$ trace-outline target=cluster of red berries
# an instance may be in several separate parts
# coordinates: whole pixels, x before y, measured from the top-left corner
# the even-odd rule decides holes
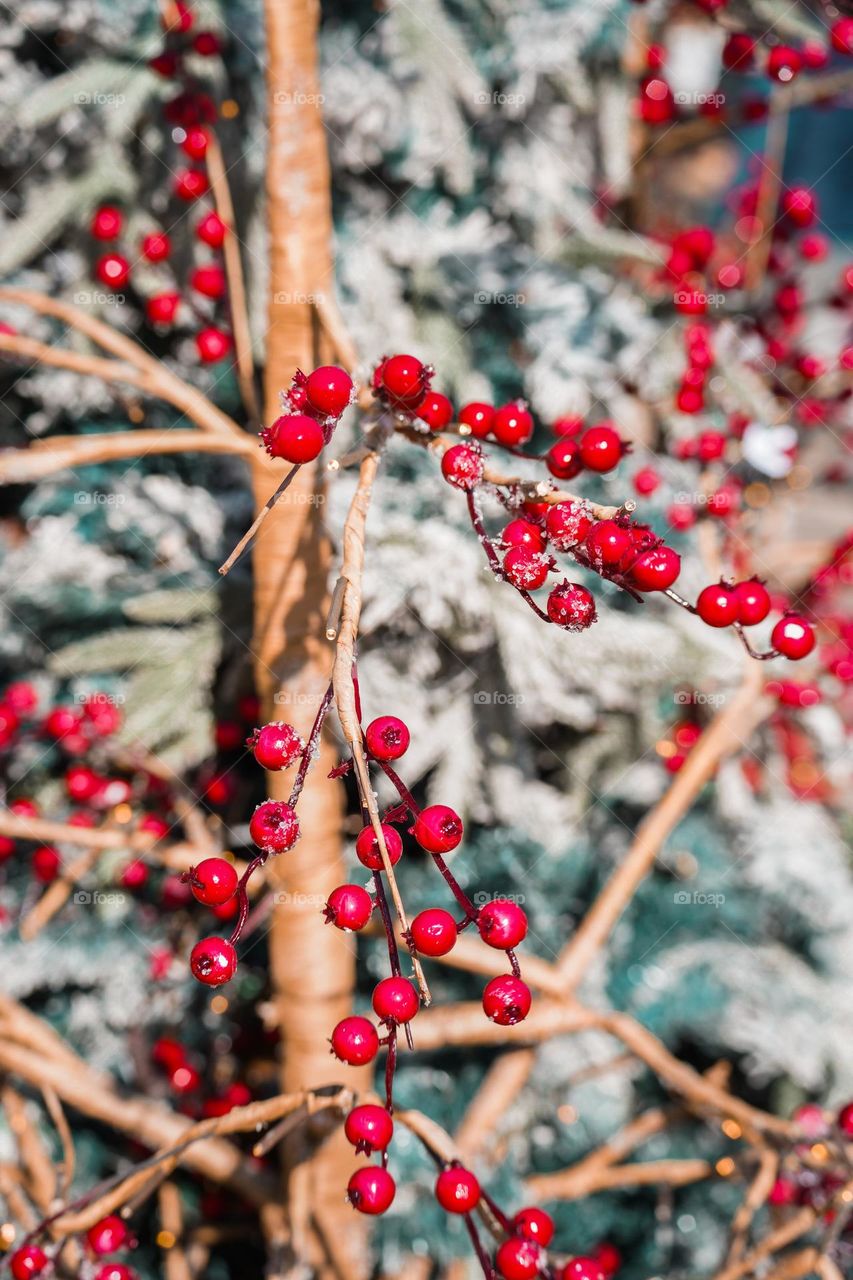
[[[832,1201],[849,1179],[848,1148],[853,1139],[853,1102],[847,1102],[834,1116],[815,1103],[804,1103],[793,1112],[792,1119],[800,1128],[803,1138],[795,1143],[785,1160],[768,1197],[768,1202],[778,1211],[806,1206],[818,1211],[829,1224],[837,1216]],[[849,1226],[845,1233],[845,1240],[850,1236]]]
[[[354,385],[351,377],[342,369],[336,366],[321,366],[307,375],[298,370],[283,397],[286,412],[260,432],[262,443],[270,455],[298,466],[315,460],[329,440],[338,420],[353,398]]]
[[[720,628],[731,626],[750,627],[765,621],[771,609],[771,598],[766,588],[758,578],[730,585],[724,581],[704,587],[697,599],[694,612],[709,626]],[[815,646],[815,633],[812,624],[800,614],[788,611],[775,625],[771,634],[771,643],[774,651],[791,660],[798,660],[807,656]]]
[[[121,713],[114,699],[108,693],[96,692],[87,696],[75,706],[57,705],[44,712],[39,710],[39,697],[36,688],[28,681],[21,680],[9,684],[0,699],[0,750],[14,746],[22,732],[36,732],[60,746],[67,755],[78,756],[87,752],[97,740],[109,737],[120,728],[122,720]]]
[[[161,1036],[152,1044],[151,1055],[153,1064],[165,1074],[172,1089],[183,1098],[182,1109],[189,1114],[195,1114],[204,1119],[221,1116],[229,1113],[234,1107],[247,1105],[252,1100],[252,1095],[247,1085],[239,1081],[234,1081],[210,1096],[205,1097],[199,1106],[197,1102],[190,1106],[187,1099],[202,1090],[203,1080],[194,1055],[178,1040],[170,1036]]]
[[[95,1263],[96,1268],[92,1273],[92,1280],[137,1280],[136,1273],[126,1264],[113,1261],[105,1262],[98,1266],[100,1260],[127,1247],[133,1246],[125,1221],[117,1215],[110,1215],[95,1223],[85,1235],[87,1256]],[[39,1245],[30,1243],[20,1247],[10,1255],[9,1265],[13,1280],[33,1280],[52,1267],[52,1259]]]
[[[665,768],[672,773],[678,772],[683,766],[688,756],[702,735],[702,727],[695,719],[685,719],[673,725],[668,737],[657,744],[657,752],[661,756]]]

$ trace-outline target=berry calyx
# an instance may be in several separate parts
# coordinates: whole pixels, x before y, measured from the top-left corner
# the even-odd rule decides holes
[[[604,1272],[599,1261],[589,1256],[579,1256],[569,1261],[563,1269],[560,1280],[605,1280]]]
[[[578,503],[568,502],[561,502],[550,507],[547,513],[545,523],[549,540],[557,550],[567,551],[583,540],[593,525],[593,519],[585,508]]]
[[[195,233],[198,239],[212,248],[222,248],[227,230],[227,226],[216,212],[210,212],[205,215],[196,226]]]
[[[419,1007],[419,997],[411,982],[402,977],[393,976],[384,979],[378,983],[374,990],[372,998],[373,1009],[380,1021],[390,1025],[407,1023],[417,1014]]]
[[[577,440],[569,438],[561,438],[550,448],[545,456],[546,465],[550,473],[557,479],[566,480],[572,479],[582,471],[583,465],[579,444]]]
[[[398,407],[413,410],[421,403],[429,387],[430,371],[420,360],[410,355],[398,354],[387,358],[380,363],[374,374],[374,389],[382,397]]]
[[[145,307],[146,318],[151,325],[160,326],[168,326],[174,322],[178,308],[181,302],[181,295],[175,292],[165,292],[151,296],[146,300]]]
[[[504,575],[509,582],[520,590],[531,591],[536,590],[544,584],[550,570],[550,558],[527,546],[511,546],[503,558]]]
[[[363,1065],[372,1061],[377,1055],[379,1048],[379,1037],[375,1026],[366,1018],[354,1015],[345,1018],[338,1023],[332,1033],[331,1040],[332,1052],[340,1061],[349,1065]]]
[[[214,363],[224,358],[231,351],[232,343],[230,335],[214,327],[208,327],[199,331],[195,340],[200,359],[204,363]]]
[[[115,287],[121,287],[128,282],[130,274],[130,265],[127,259],[118,253],[110,253],[102,256],[95,264],[95,272],[99,280],[105,285]]]
[[[815,646],[815,634],[811,625],[805,618],[795,614],[787,614],[774,626],[771,636],[771,644],[781,655],[791,660],[798,660],[808,655]]]
[[[88,1231],[86,1237],[89,1246],[96,1255],[101,1256],[115,1252],[124,1245],[128,1237],[128,1231],[125,1221],[117,1215],[113,1214],[102,1219],[91,1227]]]
[[[603,473],[613,469],[626,451],[626,447],[616,430],[606,422],[588,428],[580,438],[580,455],[584,466],[590,470]]]
[[[253,841],[264,851],[275,854],[285,852],[292,848],[300,834],[299,822],[294,809],[288,803],[268,800],[257,806],[249,822],[249,833]]]
[[[10,1264],[11,1273],[15,1280],[27,1280],[41,1274],[47,1266],[49,1261],[48,1257],[38,1245],[27,1245],[17,1250],[11,1255]]]
[[[344,1128],[346,1137],[359,1154],[371,1154],[376,1151],[382,1151],[387,1148],[393,1135],[394,1125],[392,1117],[385,1108],[375,1104],[363,1104],[352,1109],[346,1117]]]
[[[360,862],[369,870],[378,871],[383,869],[383,862],[378,840],[372,826],[365,826],[359,834],[355,843],[356,854]],[[381,824],[382,831],[389,860],[393,866],[399,861],[403,851],[402,839],[396,829],[386,824]]]
[[[452,809],[441,804],[429,806],[422,810],[414,822],[413,833],[418,844],[427,851],[442,854],[450,851],[458,846],[462,839],[464,829],[461,817]]]
[[[441,459],[441,468],[444,478],[452,485],[466,491],[472,490],[482,481],[484,470],[484,462],[479,449],[471,445],[457,444],[446,450]]]
[[[123,222],[123,216],[121,210],[114,206],[102,206],[94,213],[90,227],[91,234],[96,240],[107,241],[114,239],[121,233]]]
[[[370,754],[378,761],[390,761],[398,759],[407,751],[410,741],[410,734],[408,728],[402,720],[391,715],[375,718],[365,729],[365,741]]]
[[[496,949],[507,950],[514,948],[522,942],[527,933],[528,923],[525,912],[515,903],[504,900],[495,900],[484,905],[478,912],[477,925],[480,935],[484,942]]]
[[[433,431],[441,431],[453,421],[453,406],[448,397],[438,392],[429,391],[418,406],[415,415],[427,424]]]
[[[271,722],[255,730],[247,741],[247,745],[252,749],[256,761],[263,768],[269,771],[278,771],[288,768],[305,750],[305,742],[292,726],[284,722]]]
[[[269,456],[281,458],[293,464],[303,464],[311,462],[318,457],[325,444],[325,434],[321,425],[314,419],[305,414],[284,414],[274,421],[272,425],[263,429],[260,434],[264,446]]]
[[[662,545],[642,552],[630,566],[630,577],[632,584],[642,591],[663,591],[670,587],[678,578],[681,566],[680,556],[672,548]]]
[[[308,403],[313,410],[322,415],[338,418],[349,404],[353,394],[353,381],[347,372],[337,366],[320,366],[309,374],[304,385]]]
[[[742,626],[750,626],[759,624],[766,618],[770,611],[771,601],[769,593],[761,581],[755,577],[737,584],[734,588],[738,603],[738,620]]]
[[[519,1237],[512,1237],[502,1242],[497,1251],[495,1260],[498,1271],[504,1280],[534,1280],[538,1273],[541,1259],[541,1252],[538,1243]]]
[[[379,1215],[387,1211],[394,1199],[396,1188],[394,1180],[387,1170],[380,1166],[372,1165],[355,1171],[349,1180],[347,1191],[348,1200],[357,1211],[370,1215]]]
[[[222,905],[234,896],[238,883],[238,875],[233,865],[222,858],[210,856],[188,871],[188,879],[193,895],[201,904],[212,906]]]
[[[329,896],[324,911],[326,922],[344,931],[358,931],[365,927],[371,917],[374,906],[372,896],[362,887],[352,883],[336,887]]]
[[[458,932],[454,917],[443,908],[428,908],[416,915],[409,926],[414,948],[423,955],[437,957],[448,954],[456,943]]]
[[[484,1011],[490,1020],[502,1026],[511,1026],[523,1021],[529,1012],[532,1002],[531,991],[523,981],[510,974],[496,976],[485,987],[482,999]]]
[[[208,986],[219,986],[229,981],[236,971],[237,965],[237,955],[235,949],[227,940],[217,936],[211,936],[200,941],[193,947],[190,957],[191,972],[196,979]]]
[[[481,1195],[479,1180],[468,1170],[457,1165],[440,1171],[435,1186],[435,1195],[439,1203],[447,1212],[463,1214],[473,1211],[479,1202]]]
[[[524,401],[518,400],[499,406],[495,411],[491,427],[492,434],[503,446],[514,447],[524,445],[533,434],[534,425],[532,416],[527,409]]]
[[[513,1224],[520,1235],[529,1240],[534,1241],[543,1248],[547,1248],[554,1236],[555,1226],[553,1218],[545,1211],[535,1206],[525,1208],[517,1212],[513,1219]]]
[[[739,620],[739,604],[736,590],[721,582],[706,587],[700,593],[696,603],[696,613],[707,625],[717,628],[726,627]]]
[[[461,408],[459,414],[459,422],[469,427],[473,436],[480,438],[484,438],[491,432],[494,419],[495,411],[493,406],[484,402],[470,402]]]
[[[552,622],[569,631],[580,631],[589,628],[596,620],[596,611],[595,600],[591,592],[581,584],[565,580],[552,589],[547,600],[546,611]]]

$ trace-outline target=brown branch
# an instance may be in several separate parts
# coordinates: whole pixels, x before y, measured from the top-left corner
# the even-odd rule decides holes
[[[60,1101],[54,1089],[48,1085],[44,1085],[41,1092],[47,1109],[59,1136],[63,1153],[63,1160],[58,1167],[59,1179],[59,1196],[65,1198],[73,1181],[76,1165],[76,1153],[72,1133]]]
[[[773,232],[777,220],[779,197],[782,185],[784,161],[790,115],[791,98],[785,89],[775,88],[770,95],[756,213],[756,224],[761,229],[759,237],[749,248],[746,259],[745,282],[748,289],[757,290],[766,277],[766,269],[772,244]]]
[[[28,1113],[26,1102],[12,1085],[6,1082],[0,1092],[0,1098],[9,1128],[16,1142],[20,1161],[24,1172],[26,1189],[34,1203],[43,1213],[47,1212],[56,1194],[57,1184],[56,1170],[40,1135]]]
[[[640,1115],[586,1157],[568,1168],[545,1174],[535,1175],[526,1180],[527,1189],[537,1202],[541,1199],[573,1199],[582,1197],[595,1183],[602,1171],[614,1165],[642,1145],[651,1137],[663,1131],[672,1117],[672,1108],[656,1107]]]
[[[253,541],[256,534],[276,504],[293,481],[299,469],[299,464],[295,464],[291,469],[261,508],[250,527],[240,539],[226,560],[219,568],[220,575],[226,575]]]
[[[158,1239],[164,1250],[164,1270],[165,1280],[193,1280],[192,1274],[183,1244],[184,1220],[180,1193],[175,1183],[167,1181],[159,1188],[158,1204],[161,1227],[161,1235]],[[162,1233],[167,1237],[162,1240]]]
[[[745,1254],[750,1228],[755,1215],[767,1200],[776,1179],[780,1162],[778,1153],[766,1144],[762,1144],[759,1153],[759,1164],[745,1195],[734,1216],[731,1229],[731,1240],[727,1260],[728,1265],[735,1263]]]
[[[245,447],[227,437],[197,430],[176,428],[163,430],[145,429],[109,433],[105,432],[77,437],[57,436],[35,441],[26,448],[0,450],[0,484],[16,484],[33,483],[57,472],[99,463],[151,455],[191,452],[245,454],[251,449],[251,442],[247,436]]]

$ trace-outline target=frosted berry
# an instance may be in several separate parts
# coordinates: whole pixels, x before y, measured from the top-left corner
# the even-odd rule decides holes
[[[580,453],[583,464],[587,469],[598,472],[608,472],[618,464],[625,451],[625,446],[616,430],[606,422],[590,427],[580,438]]]
[[[555,478],[563,480],[571,479],[580,473],[583,467],[579,442],[570,438],[565,438],[557,441],[548,451],[545,457],[546,465],[549,471]]]
[[[461,842],[464,830],[462,820],[453,809],[440,804],[427,807],[420,812],[415,821],[413,832],[415,839],[420,846],[430,852],[442,854],[455,849]]]
[[[681,565],[680,557],[674,550],[664,545],[643,551],[630,566],[630,576],[632,584],[642,591],[663,591],[670,587],[679,576]]]
[[[269,771],[277,771],[289,767],[305,750],[305,742],[292,726],[284,722],[272,722],[255,730],[246,743],[251,747],[256,761],[263,768]]]
[[[548,557],[527,546],[512,546],[506,553],[503,559],[503,568],[506,579],[517,588],[528,591],[536,590],[544,584],[550,570],[550,561]]]
[[[548,1213],[535,1206],[522,1209],[516,1213],[513,1219],[513,1224],[520,1235],[529,1240],[534,1241],[543,1248],[547,1248],[553,1238],[555,1229],[554,1221]]]
[[[770,611],[771,605],[770,595],[761,581],[755,577],[737,584],[734,588],[738,603],[738,620],[742,626],[756,625],[764,621]]]
[[[94,213],[90,228],[93,237],[102,241],[108,241],[114,239],[121,233],[123,222],[123,216],[121,210],[114,206],[102,206]]]
[[[435,1183],[435,1195],[439,1203],[447,1212],[463,1214],[473,1211],[479,1202],[481,1194],[478,1179],[467,1169],[455,1166],[441,1171]]]
[[[444,909],[436,908],[429,908],[417,914],[411,922],[410,931],[413,944],[417,952],[427,956],[438,957],[448,954],[456,943],[458,932],[454,917]]]
[[[389,1144],[393,1135],[394,1125],[391,1115],[385,1108],[375,1104],[365,1104],[353,1108],[346,1117],[344,1129],[347,1139],[356,1149],[357,1153],[371,1154],[376,1151],[384,1151]]]
[[[234,866],[223,858],[211,857],[203,860],[188,872],[188,879],[193,895],[200,903],[210,906],[222,905],[234,896],[238,883],[238,876]]]
[[[357,1211],[370,1215],[379,1215],[387,1211],[394,1199],[396,1188],[394,1180],[387,1170],[380,1166],[371,1165],[356,1170],[348,1181],[347,1196],[349,1201]]]
[[[282,853],[292,848],[300,834],[299,822],[294,809],[288,803],[268,800],[257,806],[249,822],[249,833],[253,841],[262,849],[271,853]]]
[[[15,1280],[28,1280],[32,1277],[40,1275],[48,1265],[49,1259],[42,1249],[36,1245],[27,1245],[17,1250],[11,1255],[10,1264],[11,1273]]]
[[[43,884],[52,883],[59,875],[62,863],[58,850],[52,846],[46,845],[38,848],[33,852],[31,864],[34,878]]]
[[[794,614],[787,614],[774,626],[771,636],[771,644],[781,655],[793,660],[798,660],[808,655],[815,646],[815,635],[811,624],[801,616]]]
[[[449,483],[462,490],[472,490],[482,481],[484,470],[484,464],[482,456],[478,449],[470,445],[458,444],[450,447],[443,455],[441,462],[442,474]]]
[[[340,1021],[333,1030],[331,1038],[332,1052],[340,1061],[349,1065],[363,1065],[372,1061],[377,1055],[379,1048],[379,1037],[374,1024],[362,1016],[349,1016]]]
[[[200,160],[205,157],[209,143],[209,133],[203,126],[195,125],[187,129],[185,137],[181,144],[181,148],[187,156],[194,160]]]
[[[364,827],[357,837],[355,844],[356,854],[361,864],[373,871],[379,871],[383,869],[383,863],[378,841],[373,827],[368,825]],[[386,824],[381,824],[383,834],[390,863],[395,866],[402,855],[403,850],[402,839],[395,828]]]
[[[526,936],[528,925],[526,914],[516,903],[504,900],[494,900],[480,908],[477,918],[477,926],[481,937],[488,945],[497,949],[508,950],[517,947]]]
[[[418,406],[416,412],[418,417],[422,420],[434,431],[441,431],[453,421],[453,406],[448,397],[438,392],[429,391]]]
[[[235,949],[226,939],[216,936],[211,936],[200,941],[193,947],[190,957],[190,966],[193,976],[205,985],[218,986],[228,982],[235,973],[237,966],[237,957]]]
[[[389,761],[399,759],[408,749],[410,738],[409,730],[403,721],[393,716],[376,717],[365,729],[365,739],[368,750],[376,760]]]
[[[198,267],[190,275],[190,285],[194,291],[206,297],[213,299],[219,299],[224,295],[226,287],[226,279],[224,271],[220,266],[213,264]]]
[[[146,318],[151,325],[158,326],[168,326],[174,322],[181,300],[180,294],[173,292],[165,292],[151,296],[146,300],[145,307]]]
[[[501,542],[505,548],[521,546],[534,551],[543,551],[545,544],[545,540],[539,527],[528,520],[518,518],[511,521],[504,529],[501,536]]]
[[[739,605],[736,591],[722,583],[710,585],[702,590],[696,602],[696,613],[708,625],[718,628],[726,627],[739,620]]]
[[[565,580],[552,589],[547,600],[546,610],[551,621],[569,631],[581,631],[591,626],[596,620],[596,606],[592,593],[583,585]]]
[[[197,225],[195,233],[198,239],[212,248],[220,248],[224,242],[227,228],[223,220],[214,211],[204,215]]]
[[[514,1025],[524,1020],[529,1012],[532,1001],[531,992],[525,983],[512,975],[499,975],[490,981],[485,987],[482,1000],[484,1011],[490,1020],[502,1026]]]
[[[541,1258],[540,1248],[535,1242],[519,1237],[512,1237],[502,1242],[497,1251],[495,1260],[498,1271],[503,1280],[533,1280],[538,1275]]]
[[[419,1007],[419,997],[411,982],[400,976],[393,976],[382,980],[375,987],[372,998],[373,1009],[380,1021],[393,1025],[407,1023],[417,1014]]]
[[[374,389],[394,405],[412,410],[421,403],[428,388],[430,374],[428,369],[420,360],[410,355],[400,354],[384,359],[377,368],[374,375]]]
[[[304,413],[282,415],[260,433],[263,444],[268,454],[273,457],[281,458],[293,464],[303,464],[311,462],[318,457],[325,443],[325,436],[322,426],[314,419]]]
[[[179,199],[188,202],[198,199],[207,193],[209,186],[208,180],[205,174],[199,170],[189,169],[183,169],[176,175],[174,185],[174,192]]]
[[[533,419],[522,400],[517,400],[498,407],[495,411],[491,427],[492,434],[501,444],[511,447],[520,446],[526,443],[532,435],[534,426]]]
[[[549,540],[557,550],[567,551],[583,540],[594,523],[586,508],[578,503],[570,502],[560,502],[548,508],[545,524]]]
[[[471,402],[461,408],[459,415],[459,422],[470,427],[472,435],[479,438],[484,438],[491,432],[495,411],[493,406],[484,402]]]
[[[580,1256],[571,1260],[563,1269],[560,1280],[606,1280],[600,1263],[596,1259],[586,1256]]]
[[[91,1227],[88,1231],[86,1237],[89,1246],[96,1255],[101,1256],[115,1252],[123,1246],[128,1238],[128,1231],[125,1221],[117,1215],[113,1214],[102,1219]]]
[[[619,564],[630,550],[632,545],[631,535],[627,530],[612,520],[605,520],[594,524],[586,536],[584,546],[594,566],[599,569],[606,567],[610,568]]]
[[[336,366],[320,366],[308,375],[305,385],[305,389],[309,406],[319,414],[336,418],[340,416],[349,403],[353,393],[353,381],[346,371]]]
[[[230,335],[214,327],[201,329],[196,336],[196,344],[200,359],[204,363],[215,363],[222,359],[230,352],[232,345]]]
[[[95,265],[95,272],[98,278],[104,285],[112,287],[122,287],[128,282],[130,274],[130,265],[127,259],[118,253],[108,253],[99,258]]]

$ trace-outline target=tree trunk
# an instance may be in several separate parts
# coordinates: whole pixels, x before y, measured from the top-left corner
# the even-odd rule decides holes
[[[267,178],[270,271],[264,395],[266,423],[280,414],[279,396],[298,366],[308,372],[320,356],[313,299],[332,289],[329,169],[319,103],[316,48],[317,6],[308,0],[266,0],[269,128]],[[298,805],[302,836],[292,852],[270,862],[271,883],[278,896],[269,937],[271,974],[282,1039],[282,1090],[337,1083],[366,1087],[368,1076],[338,1063],[329,1053],[329,1037],[334,1024],[350,1010],[354,979],[355,947],[346,935],[325,925],[321,907],[332,888],[346,880],[341,858],[342,787],[326,777],[337,761],[337,751],[325,734]],[[260,531],[254,549],[254,654],[257,687],[266,717],[289,721],[306,737],[330,679],[333,653],[325,635],[330,547],[323,525],[323,482],[319,467],[303,467]],[[287,1205],[297,1258],[309,1261],[320,1273],[333,1274],[325,1240],[350,1264],[352,1277],[367,1273],[362,1223],[344,1200],[346,1183],[355,1161],[338,1125],[330,1134],[321,1120],[313,1130],[302,1127],[285,1146]],[[253,466],[254,501],[259,509],[282,480],[284,465],[259,451]],[[293,779],[287,774],[268,775],[269,796],[284,799]]]

